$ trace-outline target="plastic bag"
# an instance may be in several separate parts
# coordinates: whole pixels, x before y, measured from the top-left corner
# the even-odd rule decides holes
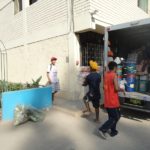
[[[16,106],[14,113],[14,124],[15,126],[20,125],[27,122],[28,121],[38,122],[39,121],[43,121],[45,117],[45,113],[42,111],[32,107],[20,105]]]
[[[23,106],[16,106],[14,114],[14,125],[18,125],[24,123],[28,121],[27,111],[25,107]]]
[[[29,107],[28,110],[28,114],[29,120],[33,121],[34,122],[43,121],[45,117],[45,113],[42,111],[32,107]]]

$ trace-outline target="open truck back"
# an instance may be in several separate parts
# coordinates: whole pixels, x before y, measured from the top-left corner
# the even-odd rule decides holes
[[[128,61],[136,63],[136,67],[137,71],[135,75],[135,84],[131,86],[134,86],[134,91],[127,91],[125,95],[121,94],[122,93],[119,94],[122,107],[148,112],[150,113],[150,19],[143,19],[145,20],[140,20],[123,24],[112,26],[105,28],[105,33],[104,54],[104,64],[106,68],[108,61],[108,54],[107,56],[108,50],[108,40],[110,40],[112,44],[112,47],[114,51],[115,55],[115,57],[121,57],[125,58],[126,61]],[[141,71],[139,71],[140,66],[141,64]],[[123,77],[121,78],[125,78],[127,77]]]

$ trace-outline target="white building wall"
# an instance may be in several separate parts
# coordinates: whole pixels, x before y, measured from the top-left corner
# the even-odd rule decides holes
[[[139,8],[137,6],[137,1],[133,0],[90,0],[90,9],[91,11],[98,10],[98,13],[96,14],[95,15],[96,18],[103,22],[108,24],[109,25],[113,25],[122,23],[127,22],[128,22],[141,19],[148,18],[149,16]]]
[[[46,84],[47,79],[46,77],[47,67],[50,62],[50,57],[55,56],[58,58],[58,64],[59,75],[61,86],[64,92],[68,90],[68,82],[66,82],[68,79],[68,62],[65,61],[68,56],[68,5],[66,0],[40,0],[32,5],[28,7],[24,10],[14,15],[14,5],[13,1],[9,1],[3,0],[0,4],[0,38],[4,43],[7,49],[8,53],[8,77],[9,81],[16,82],[21,82],[23,83],[32,81],[32,78],[35,79],[42,75],[42,84]]]
[[[22,45],[24,42],[24,32],[27,30],[27,39],[29,43],[35,42],[41,40],[61,35],[66,34],[68,30],[67,23],[67,16],[68,12],[67,5],[67,1],[65,0],[38,0],[37,2],[28,7],[24,10],[14,15],[14,2],[12,1],[5,7],[0,10],[0,25],[1,23],[0,30],[0,39],[4,41],[5,44],[8,49]],[[25,19],[24,13],[26,13],[26,17]],[[4,2],[0,4],[6,4]],[[27,23],[24,26],[23,23]],[[4,0],[2,1],[6,1],[8,0]],[[27,29],[23,29],[26,27]]]
[[[82,32],[87,30],[93,28],[92,19],[90,12],[90,0],[74,0],[73,6],[74,14],[73,12],[74,20],[74,30],[75,32],[79,32],[83,31]]]
[[[148,0],[148,13],[150,16],[150,0]]]
[[[0,30],[0,39],[4,41],[5,44],[8,49],[19,46],[23,45],[25,43],[24,39],[25,31],[27,30],[26,38],[28,43],[30,43],[61,35],[68,34],[69,29],[68,6],[68,0],[39,0],[35,3],[27,8],[26,10],[22,11],[15,15],[14,14],[14,2],[10,0],[0,0],[0,25],[1,23]],[[95,28],[92,22],[92,17],[91,12],[98,9],[98,13],[94,15],[95,18],[109,25],[112,24],[117,24],[134,20],[146,18],[149,17],[141,9],[137,7],[137,0],[73,0],[73,5],[74,27],[74,32],[78,32],[90,29]],[[24,11],[27,15],[25,20]],[[22,24],[26,22],[26,26]],[[26,27],[28,29],[23,29]]]
[[[0,38],[4,43],[8,51],[8,71],[9,69],[8,77],[9,81],[16,82],[31,82],[31,78],[35,79],[42,75],[42,84],[46,84],[46,72],[47,66],[50,62],[49,61],[51,56],[55,56],[58,57],[58,65],[59,75],[61,86],[61,92],[66,98],[65,94],[69,95],[69,90],[73,91],[72,92],[69,97],[74,97],[74,91],[70,88],[73,87],[72,82],[71,85],[69,79],[70,70],[74,67],[76,70],[75,62],[78,58],[77,54],[73,53],[79,49],[77,40],[74,40],[75,38],[69,40],[69,44],[68,41],[71,21],[68,6],[68,0],[41,0],[28,7],[14,16],[14,4],[12,1],[8,3],[7,7],[1,9],[0,14],[0,19],[1,23],[0,30]],[[74,5],[76,14],[85,14],[84,5],[86,1],[85,0],[82,7],[77,7],[81,5],[80,1],[75,1]],[[74,76],[71,80],[75,79],[76,76],[73,71]],[[69,59],[68,63],[68,57],[72,57],[74,59]],[[70,45],[72,45],[70,49]]]
[[[58,59],[57,65],[58,71],[58,75],[60,80],[62,92],[65,93],[66,90],[67,92],[68,86],[68,81],[69,77],[68,70],[68,63],[66,62],[66,58],[68,55],[68,49],[67,45],[68,41],[68,35],[58,37],[49,39],[30,44],[26,47],[23,46],[8,50],[8,69],[9,81],[16,82],[26,83],[28,81],[29,83],[32,82],[32,79],[36,79],[40,76],[42,76],[42,79],[41,84],[46,84],[47,80],[46,76],[47,68],[47,67],[50,63],[50,57],[55,55]]]
[[[24,10],[14,15],[14,2],[10,0],[2,0],[0,4],[2,5],[0,6],[7,6],[5,7],[0,7],[0,24],[1,22],[0,31],[0,39],[3,40],[5,44],[8,49],[19,46],[23,45],[25,42],[25,34],[26,34],[26,43],[30,43],[61,35],[68,34],[69,30],[69,24],[68,7],[68,0],[39,0],[35,3],[28,7]],[[73,6],[74,26],[75,32],[86,30],[90,28],[92,28],[91,20],[91,16],[89,12],[90,8],[90,1],[88,0],[74,0],[72,4]],[[27,31],[27,34],[25,32]]]
[[[74,0],[74,4],[73,2],[74,6],[74,16],[78,16],[80,14],[85,14],[85,12],[89,12],[90,5],[90,1],[88,0]]]
[[[13,40],[17,40],[18,41],[21,37],[22,39],[23,31],[23,19],[21,14],[20,13],[15,16],[14,15],[14,8],[13,1],[3,0],[0,4],[1,7],[0,12],[0,40],[4,41],[4,43],[7,43]]]
[[[27,14],[28,28],[28,32],[31,32],[36,31],[42,29],[44,28],[42,27],[48,27],[52,25],[55,25],[62,22],[66,22],[67,18],[67,1],[65,0],[40,0],[38,1],[29,7],[27,9]]]

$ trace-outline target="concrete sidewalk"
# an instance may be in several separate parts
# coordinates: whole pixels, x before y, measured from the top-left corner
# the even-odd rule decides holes
[[[82,115],[82,111],[84,107],[84,105],[82,101],[80,100],[68,100],[57,98],[54,102],[53,108],[54,108],[65,113],[69,114],[73,116],[80,117]]]
[[[58,110],[66,113],[76,117],[81,117],[83,113],[82,112],[85,108],[85,106],[82,100],[68,100],[57,98],[54,102],[53,108],[54,108]],[[95,110],[90,102],[90,107],[92,112],[93,112],[94,114]]]
[[[150,121],[145,118],[145,119],[126,118],[122,117],[118,125],[119,135],[113,138],[109,137],[106,141],[100,138],[97,133],[97,128],[101,125],[94,123],[92,119],[88,118],[74,117],[67,112],[61,111],[53,107],[47,114],[47,116],[44,122],[34,123],[29,122],[29,123],[16,127],[15,127],[10,123],[0,123],[0,148],[3,150],[111,150],[149,150],[150,146],[149,142],[150,136]],[[74,113],[74,112],[78,111],[77,107],[72,103],[67,101],[59,100],[56,106],[56,108],[59,102],[60,109],[62,106],[63,110],[68,110]],[[101,122],[105,121],[107,117],[106,113],[101,110]],[[70,110],[73,106],[75,110]],[[91,118],[94,116],[91,114]],[[79,102],[74,102],[77,104]]]
[[[97,133],[97,129],[100,125],[93,122],[87,119],[73,117],[70,115],[61,112],[54,109],[51,109],[48,114],[44,122],[38,123],[28,123],[17,127],[13,127],[11,123],[0,123],[0,145],[2,150],[111,150],[149,150],[149,145],[150,147],[149,140],[150,136],[149,127],[149,122],[146,121],[140,122],[133,120],[122,118],[119,124],[118,128],[120,132],[118,136],[113,138],[109,137],[108,140],[104,140],[99,137]],[[102,117],[103,115],[102,122],[105,120],[106,115],[101,113]]]

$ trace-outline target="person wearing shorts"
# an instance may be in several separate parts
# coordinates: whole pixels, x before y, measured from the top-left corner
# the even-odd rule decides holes
[[[52,57],[51,60],[51,62],[48,66],[47,72],[48,86],[49,84],[52,88],[52,101],[54,101],[54,97],[56,93],[60,90],[59,80],[57,76],[58,72],[57,71],[56,64],[57,58],[56,57]]]
[[[100,100],[101,96],[100,91],[100,86],[101,78],[100,74],[97,73],[98,66],[96,62],[95,61],[91,61],[89,62],[90,64],[90,68],[91,72],[90,73],[86,78],[84,84],[83,82],[83,86],[89,86],[89,92],[86,94],[84,98],[86,107],[87,107],[87,110],[90,110],[89,106],[89,102],[88,101],[91,101],[93,105],[93,106],[95,109],[96,118],[95,121],[98,122],[99,122],[99,116]],[[87,100],[87,103],[86,101]]]

